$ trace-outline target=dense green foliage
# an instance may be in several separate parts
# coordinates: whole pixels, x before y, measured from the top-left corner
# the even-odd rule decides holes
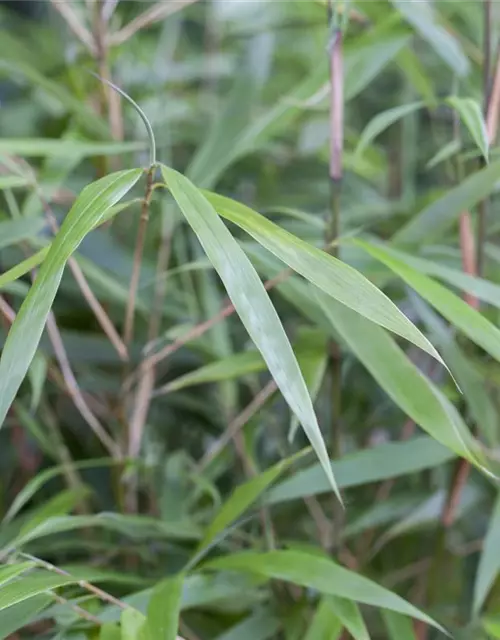
[[[496,3],[455,0],[340,2],[252,0],[165,0],[158,2],[47,1],[35,19],[1,11],[0,92],[0,307],[2,351],[0,360],[1,482],[0,489],[0,638],[80,640],[411,640],[500,638],[500,501],[498,497],[500,426],[500,254],[496,213],[500,168],[496,144],[500,95]]]

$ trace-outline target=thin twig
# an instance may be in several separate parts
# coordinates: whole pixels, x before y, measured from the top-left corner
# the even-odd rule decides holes
[[[97,65],[98,71],[100,78],[104,80],[103,93],[107,109],[110,128],[113,139],[118,140],[122,140],[124,136],[124,127],[120,95],[119,93],[111,89],[111,75],[109,63],[109,56],[108,35],[107,30],[108,22],[105,16],[106,4],[101,0],[97,0],[94,5],[93,18],[93,23],[95,47],[94,55]],[[115,169],[118,168],[117,161],[114,157]]]
[[[73,603],[72,603],[63,597],[51,590],[46,592],[60,604],[68,607],[76,613],[76,615],[89,622],[90,622],[99,627],[103,625],[103,622],[98,618],[78,605]]]
[[[277,390],[277,386],[274,380],[270,380],[259,392],[247,406],[228,426],[225,432],[207,452],[200,461],[197,466],[196,473],[202,473],[206,468],[219,454],[237,434],[257,412],[261,409],[264,404]]]
[[[136,458],[139,454],[155,381],[155,367],[139,368],[140,380],[135,394],[134,407],[130,421],[128,440],[128,454],[131,459]],[[162,308],[166,291],[166,281],[159,276],[167,269],[170,257],[171,243],[171,231],[162,234],[162,239],[158,253],[154,298],[148,329],[148,342],[152,343],[158,336],[161,324]],[[129,482],[127,501],[128,512],[137,512],[137,475],[135,471]]]
[[[142,206],[135,248],[128,300],[126,309],[123,338],[126,345],[129,346],[133,337],[135,313],[136,299],[139,281],[149,215],[149,208],[153,190],[153,181],[155,168],[153,165],[148,171],[146,177],[146,186],[145,195]]]
[[[138,16],[121,29],[108,37],[108,46],[117,46],[127,41],[138,31],[146,28],[189,5],[193,4],[198,0],[177,0],[174,2],[158,2]]]
[[[47,319],[47,331],[66,385],[67,390],[73,402],[83,418],[87,423],[109,453],[114,457],[121,457],[120,449],[90,409],[82,394],[70,365],[68,357],[58,328],[52,311]]]
[[[58,0],[50,0],[53,7],[63,18],[70,29],[85,46],[93,56],[96,52],[96,47],[93,36],[90,32],[80,21],[77,14],[74,11],[69,2]]]
[[[191,341],[200,337],[218,323],[231,315],[235,312],[235,307],[230,302],[211,318],[197,325],[176,340],[171,344],[167,345],[157,352],[146,356],[139,367],[127,380],[125,384],[125,389],[128,390],[133,383],[137,380],[142,366],[144,370],[148,368],[157,366],[162,361],[170,356]],[[264,287],[268,291],[283,282],[293,273],[291,269],[286,269],[264,283]],[[149,351],[149,344],[145,351]]]

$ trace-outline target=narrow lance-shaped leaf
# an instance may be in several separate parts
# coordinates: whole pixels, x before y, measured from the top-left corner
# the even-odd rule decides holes
[[[363,249],[375,258],[380,261],[400,277],[434,307],[451,323],[458,328],[474,342],[500,362],[500,330],[491,323],[481,314],[444,286],[413,269],[384,249],[381,245],[377,245],[356,239],[351,242]]]
[[[295,356],[280,320],[254,267],[206,198],[191,182],[174,170],[162,165],[163,176],[171,192],[219,275],[246,329],[265,360],[269,369],[288,404],[299,419],[329,478],[333,488],[338,495],[325,444],[314,411],[311,399]]]
[[[393,124],[402,118],[414,112],[424,106],[424,102],[416,102],[409,104],[398,106],[378,114],[370,121],[363,131],[355,151],[356,156],[360,156],[368,145],[380,134]]]
[[[318,291],[317,295],[324,311],[335,329],[347,343],[350,348],[395,403],[420,426],[436,439],[484,470],[489,467],[480,449],[455,408],[440,391],[420,372],[399,347],[391,336],[375,324],[371,323]]]
[[[451,107],[457,111],[464,125],[465,125],[486,161],[488,161],[489,153],[489,144],[488,135],[481,107],[477,101],[471,98],[461,98],[457,96],[450,96],[446,101]]]
[[[405,475],[415,474],[427,469],[432,469],[455,458],[455,454],[435,440],[429,437],[420,436],[409,441],[387,443],[346,455],[332,465],[340,489],[366,485]],[[288,479],[283,481],[270,491],[264,500],[264,504],[274,504],[329,492],[329,486],[319,464],[298,472]]]
[[[0,425],[2,424],[34,356],[61,279],[66,262],[86,235],[114,204],[118,202],[134,185],[142,175],[142,170],[134,169],[111,174],[85,187],[72,207],[51,246],[37,277],[19,311],[5,343],[0,362]]]
[[[337,596],[384,609],[389,609],[421,620],[434,627],[444,631],[440,625],[427,615],[394,593],[366,578],[342,567],[329,559],[307,553],[294,551],[274,551],[265,553],[247,552],[233,554],[208,562],[206,566],[213,569],[233,571],[241,571],[260,574],[270,579],[282,580],[327,594]]]
[[[311,245],[276,225],[246,206],[228,198],[211,193],[204,193],[220,215],[237,225],[278,258],[326,293],[362,315],[413,343],[444,364],[439,354],[429,341],[397,307],[387,296],[355,269],[325,252]]]

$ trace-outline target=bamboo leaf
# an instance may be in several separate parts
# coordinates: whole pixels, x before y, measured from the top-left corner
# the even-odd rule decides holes
[[[489,141],[486,126],[481,107],[477,101],[471,98],[461,98],[457,96],[450,96],[446,101],[449,105],[457,111],[463,123],[467,128],[486,161],[488,161],[489,155]]]
[[[335,329],[347,343],[349,347],[380,385],[397,405],[420,426],[437,440],[485,471],[489,466],[478,444],[473,438],[456,409],[438,389],[415,366],[403,352],[392,337],[379,327],[356,314],[344,306],[318,292],[318,297],[324,311]]]
[[[404,315],[385,294],[372,284],[360,273],[348,265],[311,245],[276,225],[249,208],[228,198],[211,193],[206,195],[220,215],[242,228],[263,246],[297,272],[326,293],[362,315],[412,342],[441,362],[441,357],[427,339]]]
[[[365,604],[398,612],[419,619],[440,630],[445,631],[436,621],[397,595],[366,578],[344,568],[329,559],[307,553],[292,551],[272,551],[267,553],[245,552],[228,555],[206,563],[207,568],[232,571],[240,571],[260,574],[270,579],[282,580],[327,594],[341,597]]]
[[[163,177],[188,222],[194,231],[222,281],[246,329],[265,360],[269,369],[288,404],[299,419],[324,468],[334,490],[338,494],[329,462],[325,444],[315,416],[311,399],[294,354],[280,320],[258,275],[243,251],[225,226],[208,200],[185,178],[175,171],[162,165]]]
[[[380,261],[400,277],[446,318],[452,324],[458,328],[474,342],[500,362],[500,330],[491,323],[479,312],[466,303],[448,289],[430,278],[416,271],[384,249],[382,245],[378,245],[359,240],[353,240],[354,244],[363,249],[376,259]]]
[[[357,157],[361,156],[366,147],[380,134],[397,121],[423,107],[424,102],[416,102],[392,108],[378,114],[370,121],[361,134],[355,153]]]
[[[85,236],[120,199],[135,185],[143,172],[139,168],[111,174],[85,187],[68,214],[49,250],[37,277],[19,311],[5,343],[0,361],[0,426],[4,421],[5,417],[27,372],[29,366],[34,356],[61,279],[66,262]]]

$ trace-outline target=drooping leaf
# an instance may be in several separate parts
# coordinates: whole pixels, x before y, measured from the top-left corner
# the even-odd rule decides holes
[[[481,107],[477,101],[471,98],[461,98],[457,96],[450,96],[446,101],[451,107],[457,111],[463,123],[467,128],[471,136],[481,152],[486,161],[488,161],[489,155],[489,143],[486,125]]]
[[[382,292],[352,267],[294,236],[249,208],[228,198],[211,193],[205,195],[223,217],[238,225],[258,242],[293,269],[329,295],[373,321],[414,343],[441,362],[441,358],[435,349],[423,335]]]
[[[500,541],[500,493],[496,500],[490,519],[476,576],[474,588],[474,598],[473,609],[476,615],[480,612],[491,589],[500,572],[500,556],[498,552]]]
[[[474,366],[474,362],[469,359],[458,345],[450,329],[442,319],[435,313],[420,299],[412,295],[414,305],[422,319],[428,326],[435,343],[439,345],[444,356],[463,393],[472,415],[478,427],[492,447],[498,441],[498,425],[496,409],[487,391],[485,379]]]
[[[437,622],[399,596],[366,578],[340,566],[331,560],[311,554],[293,551],[273,551],[265,553],[246,552],[229,555],[211,561],[206,564],[208,568],[257,573],[272,579],[282,580],[313,589],[325,594],[337,596],[384,609],[389,609],[421,620],[438,629],[443,630]]]
[[[323,438],[316,419],[311,399],[301,373],[300,369],[278,316],[255,270],[246,256],[223,223],[210,203],[188,180],[175,171],[162,165],[162,173],[167,184],[182,211],[222,280],[239,316],[267,364],[269,369],[282,393],[293,412],[297,415],[330,480],[333,488],[337,491]]]
[[[71,209],[52,244],[37,277],[19,311],[5,343],[0,361],[0,425],[2,424],[34,356],[61,279],[66,262],[87,234],[112,206],[116,204],[135,184],[142,174],[142,170],[136,169],[111,174],[87,186],[82,192]]]
[[[335,329],[346,342],[351,350],[395,403],[423,429],[440,442],[484,470],[488,469],[488,462],[456,409],[451,403],[431,381],[420,372],[396,343],[394,339],[382,329],[344,306],[318,292],[317,294],[323,309]]]
[[[397,121],[423,107],[424,102],[416,102],[392,108],[378,114],[367,124],[360,137],[355,153],[359,157],[368,145],[380,134]]]
[[[7,583],[14,578],[20,575],[35,566],[35,562],[28,561],[26,562],[18,563],[0,567],[0,587]]]
[[[451,323],[458,328],[474,342],[500,362],[500,330],[485,318],[480,312],[473,308],[448,289],[430,278],[416,271],[384,249],[381,245],[370,243],[358,239],[351,241],[357,246],[363,249],[375,258],[380,261],[400,277],[446,318]]]

